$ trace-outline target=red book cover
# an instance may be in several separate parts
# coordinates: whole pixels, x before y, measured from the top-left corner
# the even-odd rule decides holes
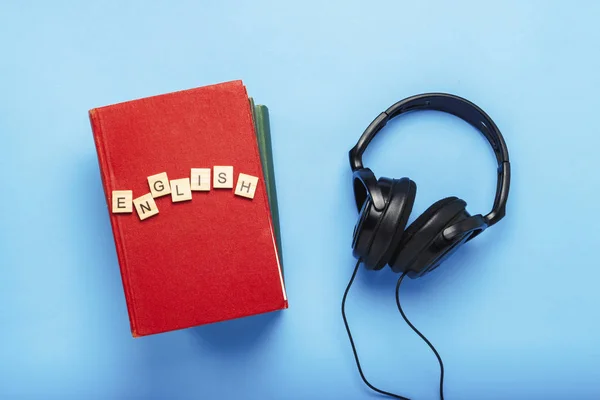
[[[106,201],[112,227],[133,337],[159,333],[288,308],[272,221],[248,94],[241,80],[160,95],[92,109],[89,114],[99,162]],[[240,175],[259,178],[253,183],[254,197],[236,195],[238,189],[248,192],[250,184],[240,179]],[[209,184],[210,188],[191,190],[186,187],[186,180],[190,184]],[[165,190],[165,182],[170,194],[155,197],[152,191]],[[192,169],[210,170],[210,176],[193,174]],[[227,188],[214,187],[224,181],[231,183]],[[147,178],[159,176],[159,184]]]

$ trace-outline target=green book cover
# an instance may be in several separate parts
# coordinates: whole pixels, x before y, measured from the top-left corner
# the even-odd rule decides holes
[[[274,166],[272,154],[271,134],[270,129],[268,108],[264,105],[256,105],[253,99],[249,98],[250,102],[261,160],[264,176],[273,222],[277,249],[283,275],[283,264],[282,247],[280,231],[279,216],[276,187],[274,171]]]

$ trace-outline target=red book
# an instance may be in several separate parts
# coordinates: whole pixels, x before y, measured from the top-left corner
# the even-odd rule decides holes
[[[93,109],[89,113],[100,166],[103,186],[111,222],[133,337],[142,336],[288,308],[274,231],[248,93],[240,80],[140,99]]]

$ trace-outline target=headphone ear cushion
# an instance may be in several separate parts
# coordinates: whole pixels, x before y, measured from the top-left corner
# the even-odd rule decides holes
[[[382,268],[388,263],[401,240],[415,200],[416,194],[416,184],[411,180],[407,178],[398,179],[380,178],[379,184],[386,198],[386,207],[381,215],[376,228],[373,232],[372,240],[364,261],[366,268],[378,270]]]
[[[367,198],[364,202],[359,212],[359,217],[354,229],[352,243],[353,255],[357,258],[365,260],[364,259],[367,255],[373,239],[373,234],[376,228],[380,215],[373,207],[370,199]]]
[[[359,217],[354,229],[352,243],[353,255],[357,258],[364,260],[369,251],[378,222],[383,212],[386,197],[379,186],[376,178],[370,169],[365,168],[357,170],[353,174],[353,185],[355,200],[359,213]],[[374,201],[380,205],[374,204]]]

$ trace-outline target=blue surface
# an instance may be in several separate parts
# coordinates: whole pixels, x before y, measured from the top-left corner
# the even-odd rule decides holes
[[[340,300],[354,263],[349,245],[355,220],[347,153],[372,118],[397,100],[424,91],[447,91],[472,99],[491,115],[504,133],[511,154],[513,175],[507,218],[471,243],[436,272],[423,279],[406,282],[401,294],[408,315],[437,347],[446,362],[446,399],[600,399],[600,273],[596,256],[600,242],[598,232],[598,123],[600,73],[598,3],[569,7],[568,2],[322,2],[192,2],[40,2],[3,1],[0,7],[0,162],[3,174],[0,220],[0,399],[377,399],[359,380],[340,315]],[[87,112],[91,107],[234,79],[243,79],[253,97],[270,107],[290,309],[283,312],[132,340]],[[411,176],[419,185],[413,218],[438,199],[452,194],[466,199],[471,213],[489,211],[495,187],[494,159],[483,138],[462,121],[440,114],[415,114],[391,123],[366,152],[365,161],[379,176]],[[418,399],[437,399],[438,365],[428,347],[403,323],[393,303],[396,276],[388,270],[377,273],[360,272],[347,309],[367,375],[375,385]]]

